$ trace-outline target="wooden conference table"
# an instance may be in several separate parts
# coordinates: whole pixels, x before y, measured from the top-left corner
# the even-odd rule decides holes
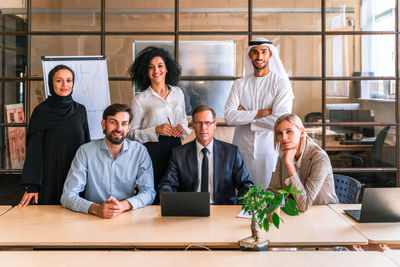
[[[238,248],[237,241],[250,235],[250,220],[236,217],[240,210],[241,206],[211,206],[211,217],[161,217],[160,206],[150,206],[131,212],[126,212],[111,220],[102,219],[92,215],[87,215],[71,211],[59,206],[29,206],[25,208],[15,207],[1,217],[0,238],[0,248],[128,248],[165,248],[169,247],[182,248],[192,244],[197,244],[213,248]],[[346,246],[367,244],[367,240],[346,221],[327,206],[312,206],[310,210],[305,213],[293,217],[282,215],[284,221],[279,230],[272,227],[268,233],[262,232],[270,241],[271,247],[316,247],[341,245]]]
[[[383,252],[384,254],[394,261],[397,265],[398,266],[400,266],[400,251],[398,250],[387,250]]]
[[[0,207],[0,216],[2,215],[12,208],[12,206],[6,205],[3,206],[2,204]]]
[[[331,208],[352,225],[364,236],[367,238],[370,244],[400,245],[400,223],[359,223],[344,213],[343,209],[360,209],[362,204],[330,204],[329,207]]]
[[[396,267],[397,265],[387,256],[380,252],[341,252],[325,251],[313,252],[309,251],[299,252],[258,252],[221,251],[215,252],[193,251],[188,252],[178,251],[147,251],[143,252],[117,251],[9,251],[5,252],[0,252],[0,261],[3,266],[26,267],[24,266],[52,267],[58,263],[64,266],[103,266],[107,267],[112,266],[159,266],[172,267],[189,266],[193,267],[208,266],[228,266],[232,267],[241,266],[280,266],[335,267],[339,266],[344,267]]]

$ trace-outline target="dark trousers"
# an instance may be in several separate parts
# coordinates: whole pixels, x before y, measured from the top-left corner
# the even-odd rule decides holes
[[[164,136],[160,134],[159,138],[159,142],[148,142],[144,144],[151,158],[153,166],[154,176],[154,186],[156,193],[156,197],[153,204],[159,204],[159,197],[158,186],[160,181],[166,172],[168,165],[171,153],[173,148],[177,146],[182,145],[180,138]]]

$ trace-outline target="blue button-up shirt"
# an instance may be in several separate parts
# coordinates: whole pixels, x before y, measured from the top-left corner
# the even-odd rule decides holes
[[[90,142],[81,146],[78,150],[72,163],[65,182],[61,199],[61,204],[65,207],[83,213],[88,213],[89,207],[95,203],[101,204],[111,195],[120,200],[128,200],[133,209],[141,208],[152,203],[155,197],[153,170],[151,160],[145,147],[140,143],[126,139],[124,140],[123,147],[115,160],[110,153],[107,145],[105,139],[98,139]],[[135,183],[140,191],[135,197],[134,195]],[[85,191],[85,198],[80,197],[79,193]]]

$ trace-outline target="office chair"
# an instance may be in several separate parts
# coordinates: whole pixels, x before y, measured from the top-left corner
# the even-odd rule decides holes
[[[383,165],[382,158],[382,152],[384,144],[387,134],[390,129],[391,126],[385,126],[379,133],[377,136],[373,146],[372,152],[370,154],[370,160],[365,162],[370,165],[365,167],[380,167]]]
[[[382,160],[383,156],[383,149],[385,142],[386,137],[389,131],[391,126],[385,126],[378,134],[374,143],[373,148],[371,152],[365,152],[359,155],[363,158],[364,162],[363,167],[371,168],[384,167],[389,167],[390,163],[386,162]],[[363,174],[363,182],[371,185],[375,187],[391,187],[395,186],[395,178],[393,174],[383,172],[375,172],[373,173],[367,173]]]
[[[388,164],[382,161],[383,153],[384,142],[388,133],[390,126],[385,126],[378,134],[375,141],[373,145],[372,151],[367,151],[357,155],[352,154],[348,153],[342,153],[335,155],[330,155],[331,163],[333,167],[338,168],[364,167],[365,168],[388,167]],[[395,180],[387,173],[363,173],[361,174],[357,174],[357,179],[363,183],[369,186],[382,186],[386,187],[389,186],[393,186]]]
[[[338,196],[340,203],[351,204],[358,203],[359,195],[362,187],[361,183],[357,180],[351,177],[339,174],[334,174],[335,191],[337,196]]]

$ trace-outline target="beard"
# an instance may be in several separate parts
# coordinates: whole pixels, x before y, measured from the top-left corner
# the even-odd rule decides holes
[[[259,70],[260,70],[264,69],[268,66],[266,65],[260,67],[257,67],[257,66],[253,64],[254,68],[254,69]]]
[[[256,60],[254,60],[253,62],[252,60],[252,64],[254,68],[254,69],[259,70],[265,69],[269,64],[269,61],[266,61],[264,65],[260,66],[257,66],[256,62],[255,64]]]
[[[122,143],[126,137],[126,135],[124,135],[123,132],[118,131],[114,130],[115,131],[107,132],[106,134],[106,138],[113,144],[118,145]],[[120,133],[123,134],[122,136],[121,138],[117,138],[113,137],[113,133]]]

